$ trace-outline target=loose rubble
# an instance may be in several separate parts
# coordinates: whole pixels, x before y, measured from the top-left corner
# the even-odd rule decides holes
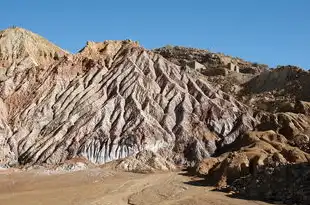
[[[272,202],[278,202],[288,204],[295,204],[306,205],[310,204],[310,164],[280,164],[278,165],[270,165],[259,169],[256,174],[243,177],[234,181],[228,189],[236,193],[236,196],[241,195],[253,199],[264,200]]]

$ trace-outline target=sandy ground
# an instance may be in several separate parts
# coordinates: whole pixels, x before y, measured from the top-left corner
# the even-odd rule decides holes
[[[4,172],[0,173],[0,205],[59,205],[63,204],[68,205],[130,205],[229,205],[267,205],[267,203],[230,198],[223,193],[211,191],[211,187],[203,186],[194,182],[196,179],[182,175],[176,172],[148,174],[141,174],[122,172],[117,172],[105,169],[93,169],[89,170],[67,173],[54,173],[43,171],[13,172],[13,173]]]

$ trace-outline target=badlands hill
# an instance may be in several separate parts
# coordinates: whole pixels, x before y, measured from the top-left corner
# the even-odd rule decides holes
[[[127,157],[143,151],[151,151],[165,157],[166,160],[182,165],[194,164],[213,154],[217,148],[230,143],[238,136],[245,131],[253,128],[255,121],[249,109],[221,90],[215,89],[206,81],[191,75],[178,66],[159,55],[144,49],[134,42],[128,41],[108,41],[101,43],[89,42],[81,52],[75,55],[68,54],[58,60],[50,59],[51,63],[35,66],[31,64],[22,66],[12,63],[8,69],[12,71],[3,74],[1,85],[2,113],[1,120],[2,134],[2,143],[7,153],[1,156],[4,163],[14,162],[20,165],[33,164],[56,164],[75,157],[83,157],[96,164],[101,164],[113,160]],[[53,46],[49,48],[44,40],[30,48],[37,51],[47,47],[46,53],[53,49],[60,51]],[[15,43],[14,47],[20,47],[19,43],[25,45],[25,51],[31,50],[23,38]],[[13,31],[17,35],[26,31],[17,28],[4,31],[8,36]],[[41,39],[36,34],[28,34],[34,38]],[[41,57],[35,54],[34,59]]]
[[[13,63],[32,63],[35,65],[45,64],[50,62],[52,60],[57,60],[68,53],[52,43],[48,41],[42,37],[24,29],[16,27],[13,27],[5,30],[0,31],[0,66],[4,67],[8,66]]]
[[[131,171],[171,170],[176,166],[191,167],[195,172],[222,187],[233,182],[240,177],[258,172],[262,167],[302,163],[307,163],[310,159],[309,149],[310,121],[309,115],[310,111],[309,72],[292,66],[270,69],[266,65],[248,62],[241,59],[197,49],[180,47],[166,47],[147,51],[137,43],[129,40],[120,41],[90,42],[77,54],[71,54],[49,42],[36,34],[21,28],[11,28],[0,32],[0,60],[1,64],[0,83],[0,165],[4,167],[60,166],[69,161],[81,160],[87,164],[100,165],[113,161],[112,166]]]

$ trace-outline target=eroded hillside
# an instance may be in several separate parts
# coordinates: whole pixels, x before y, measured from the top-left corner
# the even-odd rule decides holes
[[[3,74],[4,80],[0,83],[3,108],[2,122],[3,143],[6,148],[6,154],[1,156],[5,163],[14,160],[19,164],[56,164],[75,157],[84,157],[94,163],[99,164],[136,154],[141,151],[148,150],[162,154],[167,160],[180,164],[187,165],[192,164],[212,155],[218,147],[231,143],[238,136],[245,131],[253,128],[255,120],[252,116],[250,109],[222,91],[214,88],[207,82],[187,73],[179,66],[168,61],[161,56],[138,46],[135,42],[127,41],[107,41],[103,43],[89,42],[81,52],[75,55],[67,54],[58,60],[36,66],[32,64],[25,64],[21,69],[19,64],[12,63],[9,69],[13,72]],[[20,29],[12,30],[18,33]],[[38,44],[40,48],[45,47]]]
[[[95,166],[114,161],[108,165],[130,171],[145,172],[156,170],[171,170],[178,166],[194,168],[195,173],[213,180],[220,188],[231,184],[238,178],[259,172],[262,167],[275,167],[308,162],[310,158],[309,151],[310,120],[309,85],[309,72],[292,66],[270,69],[262,64],[252,63],[236,58],[204,50],[180,47],[167,47],[150,51],[129,40],[118,41],[90,42],[77,54],[70,54],[34,33],[20,28],[11,28],[0,32],[0,60],[1,64],[0,81],[0,166],[5,167],[31,167],[35,165],[54,166],[62,168],[88,165]]]

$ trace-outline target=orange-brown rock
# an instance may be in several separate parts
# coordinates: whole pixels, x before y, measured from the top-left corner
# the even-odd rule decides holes
[[[302,163],[310,161],[310,154],[303,151],[297,147],[292,146],[289,141],[282,135],[270,130],[268,131],[250,132],[238,138],[235,142],[231,144],[229,150],[233,152],[227,152],[215,158],[204,159],[197,167],[197,172],[202,175],[207,176],[207,178],[211,183],[211,178],[214,182],[213,183],[221,182],[222,185],[227,183],[231,183],[236,179],[249,174],[255,174],[258,168],[264,166],[275,166],[282,164]],[[223,182],[223,179],[227,180],[226,183]]]

